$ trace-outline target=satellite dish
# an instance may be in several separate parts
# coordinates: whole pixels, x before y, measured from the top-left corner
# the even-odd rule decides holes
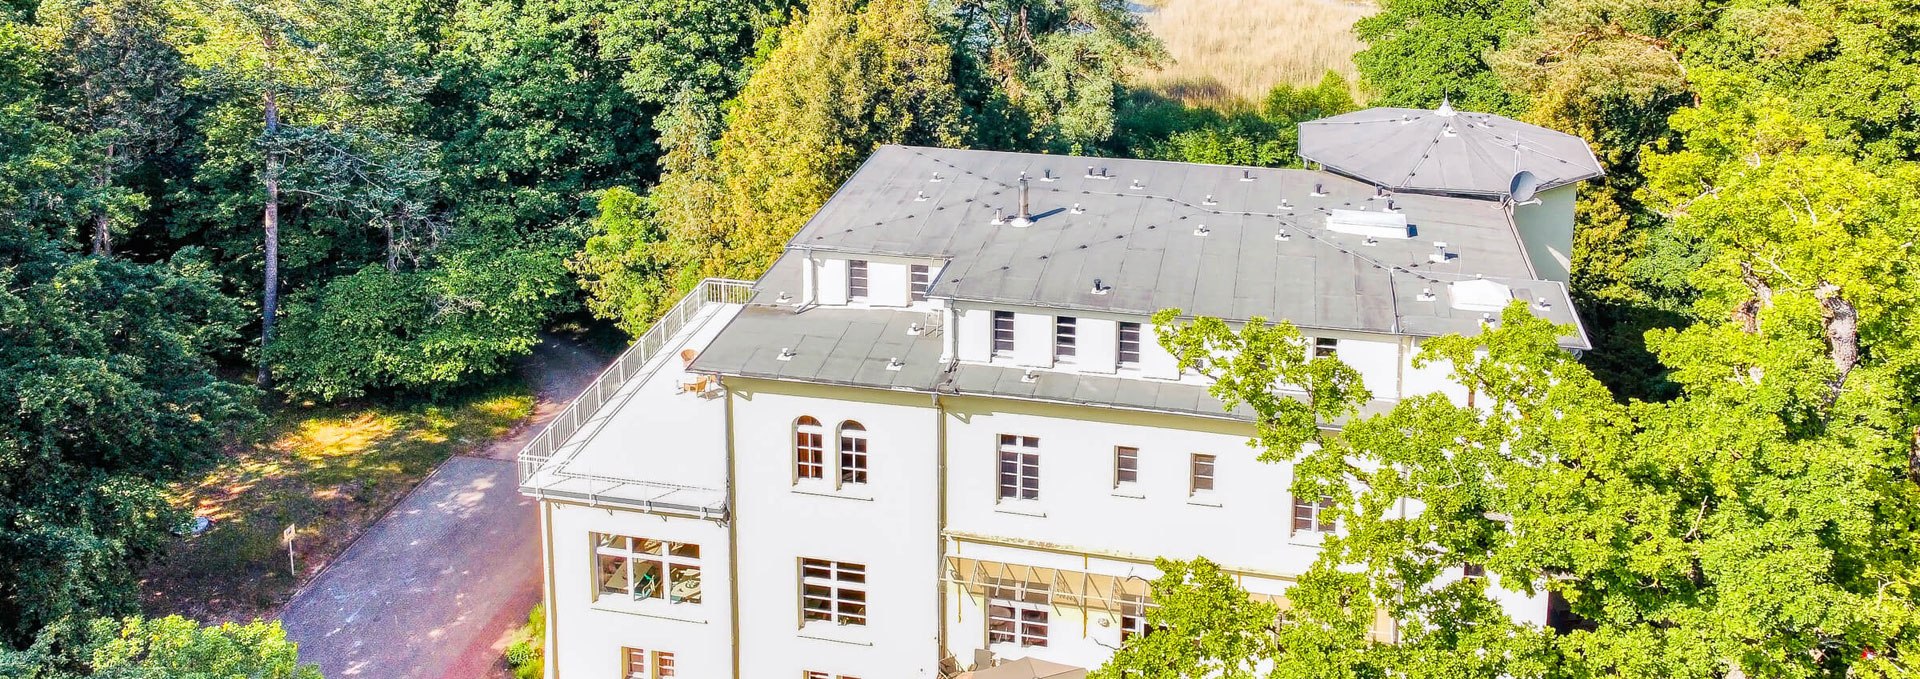
[[[1516,173],[1512,178],[1509,191],[1510,199],[1515,203],[1525,203],[1535,198],[1541,182],[1534,174],[1529,171],[1523,170]]]

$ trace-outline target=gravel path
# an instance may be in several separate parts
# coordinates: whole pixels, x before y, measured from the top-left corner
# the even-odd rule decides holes
[[[536,503],[518,494],[514,454],[606,365],[608,357],[561,338],[549,336],[523,366],[539,397],[530,423],[467,456],[448,459],[290,602],[281,616],[290,638],[299,644],[302,662],[318,664],[328,679],[476,679],[508,676],[500,660],[507,638],[540,599],[541,567]]]

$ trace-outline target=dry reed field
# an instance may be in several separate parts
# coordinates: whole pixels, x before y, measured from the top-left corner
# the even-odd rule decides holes
[[[1351,56],[1364,46],[1352,35],[1352,23],[1376,10],[1372,0],[1149,0],[1144,21],[1161,38],[1174,61],[1158,72],[1139,73],[1138,83],[1189,104],[1223,104],[1235,99],[1258,100],[1279,83],[1307,84],[1317,83],[1329,69],[1355,80]]]

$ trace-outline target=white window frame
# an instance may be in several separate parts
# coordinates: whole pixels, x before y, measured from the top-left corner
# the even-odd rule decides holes
[[[923,302],[928,301],[927,293],[930,288],[931,278],[931,266],[924,264],[911,264],[909,268],[909,302]]]
[[[1120,603],[1117,622],[1120,632],[1120,639],[1123,644],[1131,638],[1137,636],[1143,637],[1154,633],[1155,628],[1147,623],[1146,612],[1148,604],[1144,597],[1130,596],[1125,596]]]
[[[677,676],[677,664],[673,653],[655,650],[650,652],[646,649],[622,646],[621,651],[621,671],[624,679],[670,679]],[[640,668],[638,672],[634,671],[635,660],[639,661]]]
[[[839,486],[854,485],[865,485],[869,482],[871,459],[870,451],[871,441],[868,430],[859,422],[845,419],[836,429],[836,478]]]
[[[1078,326],[1076,317],[1068,316],[1056,316],[1054,320],[1054,360],[1058,363],[1065,363],[1069,364],[1077,362],[1078,356]]]
[[[595,557],[589,562],[593,565],[595,599],[624,596],[626,600],[645,603],[650,601],[678,606],[699,606],[702,602],[704,581],[700,556],[701,545],[610,533],[591,532],[588,537]],[[608,591],[605,584],[608,574],[604,565],[606,559],[619,559],[625,572],[625,591]],[[635,577],[639,562],[658,564],[660,569],[656,583],[643,594],[638,582],[646,576]],[[685,579],[687,570],[692,570],[691,578],[696,585],[691,597],[675,591],[676,580]],[[633,546],[642,542],[652,542],[658,548],[657,552],[637,551]],[[675,553],[686,547],[692,548],[694,554]]]
[[[827,432],[823,424],[816,418],[803,415],[795,419],[793,427],[794,467],[795,481],[824,480],[829,465],[826,453]]]
[[[990,312],[991,330],[991,351],[993,357],[1014,357],[1016,342],[1016,317],[1014,311],[994,310]]]
[[[1021,647],[1047,647],[1052,626],[1051,615],[1051,588],[1043,584],[1014,580],[1004,580],[991,584],[986,601],[986,628],[988,645],[1001,644],[1015,644]],[[996,623],[1010,626],[1010,631],[995,630]]]
[[[1129,369],[1140,369],[1143,352],[1143,328],[1139,322],[1119,322],[1116,337],[1116,364],[1118,368]],[[1129,353],[1133,354],[1131,360],[1127,359]],[[1130,353],[1128,347],[1130,343],[1132,347]]]
[[[998,437],[997,498],[1001,501],[1013,500],[1034,501],[1040,500],[1039,437],[1000,433]]]
[[[1113,485],[1115,489],[1131,487],[1138,484],[1139,478],[1139,448],[1131,446],[1114,446],[1114,476]],[[1124,478],[1129,475],[1133,478]]]
[[[870,266],[868,260],[849,259],[847,269],[847,297],[850,302],[866,302],[870,295]]]
[[[1325,517],[1325,513],[1333,508],[1333,499],[1328,496],[1321,496],[1317,502],[1306,503],[1298,496],[1291,496],[1292,503],[1290,528],[1292,533],[1331,533],[1337,531],[1337,521]],[[1307,522],[1306,526],[1300,525],[1303,520]]]
[[[803,627],[810,622],[819,621],[845,626],[866,626],[869,616],[867,593],[867,573],[865,565],[822,559],[802,557],[798,560],[800,579],[800,622]],[[825,594],[809,593],[808,587],[824,588]]]
[[[1202,453],[1193,453],[1190,457],[1189,473],[1190,481],[1190,496],[1213,493],[1217,485],[1218,463],[1218,455]]]
[[[1309,358],[1337,358],[1340,342],[1338,338],[1326,337],[1315,337],[1312,342]]]

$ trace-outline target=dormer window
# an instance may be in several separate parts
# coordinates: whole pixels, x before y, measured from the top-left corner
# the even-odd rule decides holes
[[[993,338],[992,343],[994,356],[1012,356],[1014,351],[1014,313],[1010,311],[992,311],[992,320]]]
[[[863,302],[867,300],[869,295],[868,262],[864,260],[848,260],[848,300],[858,302]]]
[[[927,293],[930,286],[930,266],[921,264],[910,265],[909,284],[910,302],[922,302],[927,301]]]
[[[1117,361],[1120,368],[1140,368],[1141,356],[1141,324],[1130,322],[1120,322],[1118,329]]]
[[[1055,332],[1055,361],[1063,363],[1072,363],[1077,357],[1077,321],[1075,317],[1060,316],[1056,317]]]

